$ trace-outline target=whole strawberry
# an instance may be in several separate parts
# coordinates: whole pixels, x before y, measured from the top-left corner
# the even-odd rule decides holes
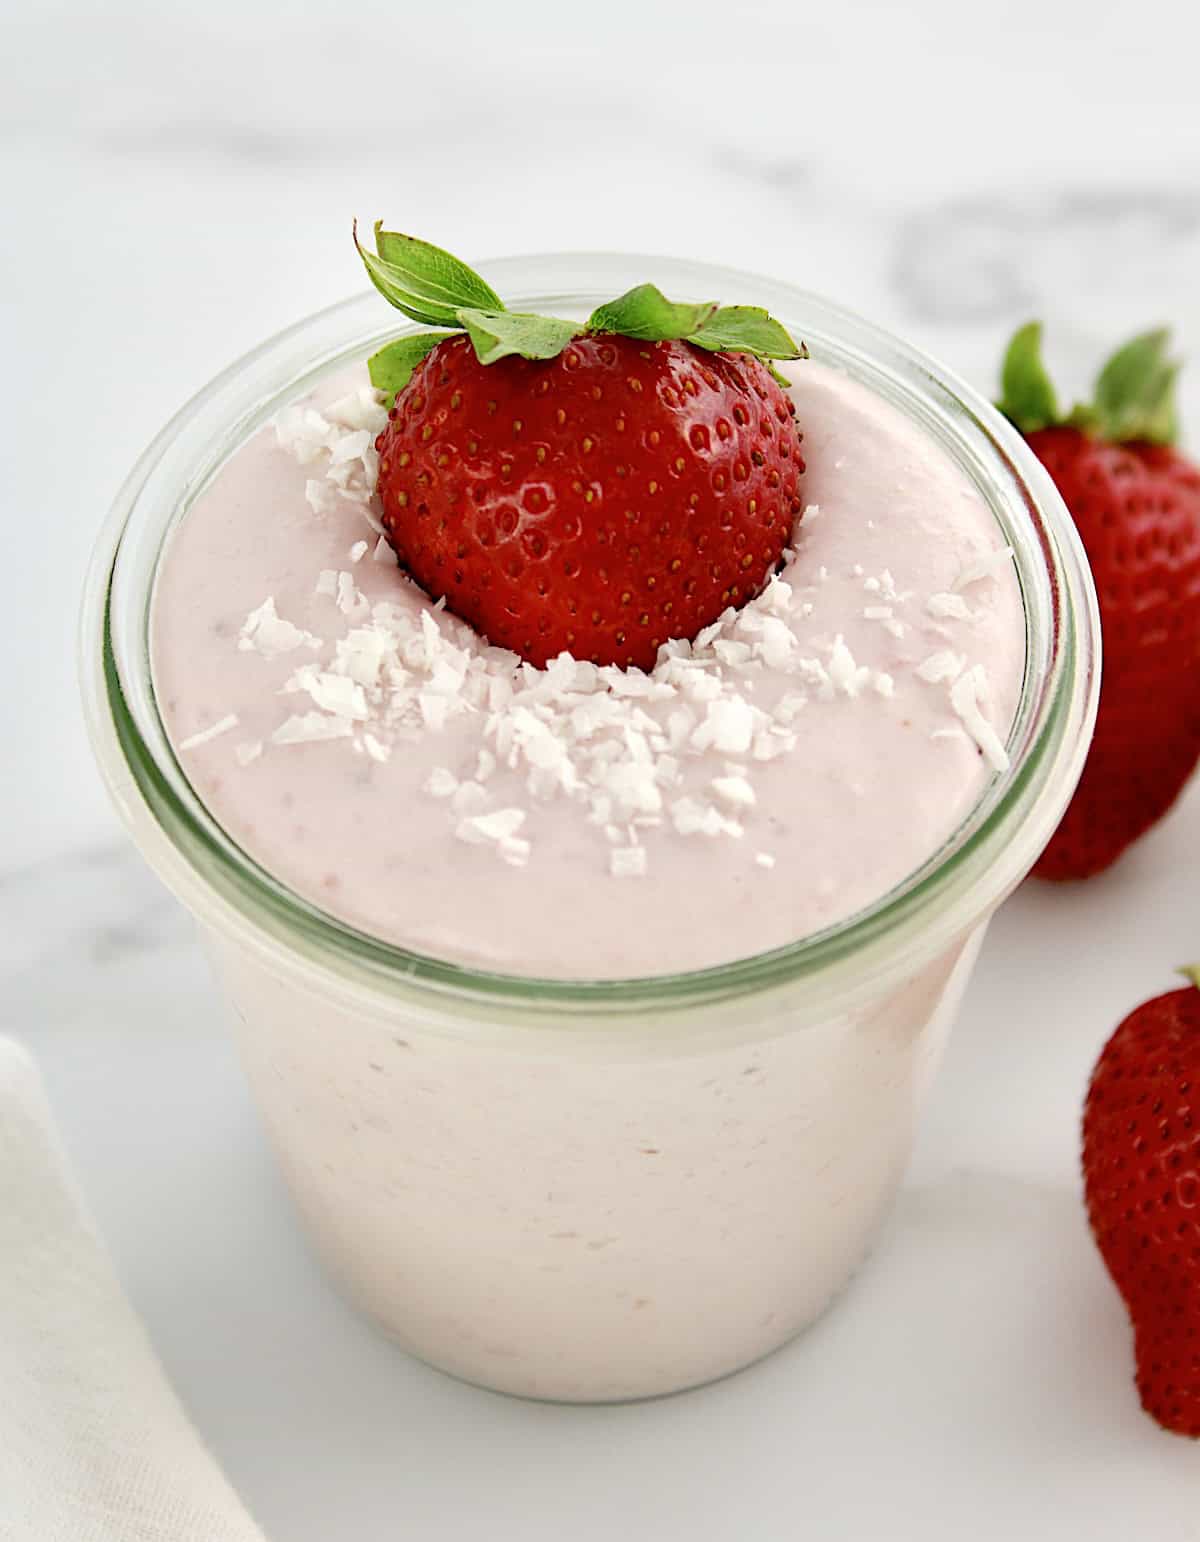
[[[451,319],[466,330],[398,339],[370,361],[374,384],[397,395],[380,438],[378,488],[387,538],[410,576],[488,639],[540,667],[565,650],[580,660],[650,669],[666,640],[693,637],[729,606],[739,606],[761,590],[792,538],[802,509],[800,478],[804,468],[791,398],[756,355],[803,356],[782,327],[754,308],[673,304],[647,284],[600,308],[583,324],[508,312],[482,279],[444,252],[376,228],[377,254],[362,253],[376,285],[407,314],[436,320],[447,289],[457,295]],[[432,270],[441,288],[433,306],[412,291]]]
[[[1102,616],[1103,666],[1098,723],[1083,775],[1067,813],[1033,872],[1048,879],[1083,878],[1103,870],[1170,808],[1200,759],[1200,470],[1174,447],[1177,425],[1172,393],[1178,367],[1167,358],[1167,333],[1146,333],[1118,351],[1098,375],[1093,405],[1076,408],[1064,419],[1040,358],[1040,329],[1035,322],[1017,332],[1005,360],[1001,408],[1020,430],[1051,475],[1076,523],[1092,567]]]
[[[1091,1079],[1083,1116],[1083,1172],[1090,1225],[1105,1262],[1130,1312],[1135,1334],[1138,1390],[1145,1410],[1169,1431],[1200,1438],[1200,988],[1200,969],[1183,971],[1193,983],[1142,1004],[1122,1022],[1102,1052]]]

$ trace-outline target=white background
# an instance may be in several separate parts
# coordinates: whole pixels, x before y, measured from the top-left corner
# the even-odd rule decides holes
[[[852,1294],[809,1336],[760,1368],[713,1389],[637,1409],[575,1410],[523,1405],[465,1389],[405,1360],[342,1309],[311,1265],[263,1146],[186,921],[126,849],[89,763],[74,694],[74,609],[91,538],[122,475],[163,420],[215,371],[273,330],[360,287],[348,223],[381,215],[470,257],[554,247],[640,249],[755,267],[829,294],[904,333],[987,388],[1011,327],[1041,313],[1067,384],[1080,386],[1106,347],[1145,323],[1173,321],[1183,350],[1200,352],[1200,26],[1182,3],[825,0],[474,4],[409,0],[214,0],[195,5],[0,0],[0,453],[4,790],[0,810],[0,1026],[32,1044],[124,1278],[196,1422],[276,1542],[434,1538],[837,1539],[1200,1538],[1200,1450],[1160,1433],[1137,1411],[1125,1321],[1085,1231],[1076,1180],[1078,1102],[1097,1048],[1127,1008],[1171,983],[1171,966],[1199,956],[1200,789],[1114,873],[1079,889],[1025,888],[991,932],[894,1221]],[[1185,422],[1200,437],[1200,364],[1185,383]]]

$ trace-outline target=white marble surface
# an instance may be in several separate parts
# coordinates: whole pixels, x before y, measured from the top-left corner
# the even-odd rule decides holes
[[[588,245],[695,254],[784,274],[888,322],[985,385],[1009,328],[1041,311],[1071,380],[1110,340],[1148,321],[1174,320],[1184,349],[1200,352],[1200,118],[1193,85],[1200,26],[1169,0],[1120,3],[812,3],[679,4],[455,4],[214,1],[206,6],[0,0],[0,400],[7,725],[0,824],[0,1025],[33,1045],[123,1275],[195,1419],[274,1538],[303,1542],[339,1537],[762,1539],[1200,1537],[1200,1450],[1159,1433],[1136,1409],[1124,1319],[1088,1240],[1076,1191],[1076,1108],[1093,1056],[1120,1014],[1199,952],[1200,786],[1119,871],[1080,890],[1026,889],[1003,911],[990,936],[895,1219],[855,1290],[811,1335],[758,1369],[710,1390],[638,1409],[568,1410],[524,1405],[473,1392],[406,1361],[347,1314],[311,1266],[264,1149],[186,921],[125,848],[89,764],[72,685],[74,606],[92,534],[124,471],[171,410],[234,355],[293,318],[360,286],[346,235],[351,214],[386,216],[471,254]],[[1200,364],[1185,385],[1185,418],[1200,436]]]

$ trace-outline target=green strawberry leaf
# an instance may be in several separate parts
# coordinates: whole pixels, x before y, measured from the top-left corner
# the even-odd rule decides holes
[[[1097,425],[1104,437],[1116,441],[1142,440],[1162,444],[1173,444],[1178,436],[1178,422],[1174,394],[1179,364],[1168,356],[1170,336],[1167,329],[1158,329],[1139,335],[1117,350],[1102,368],[1095,384],[1094,412]]]
[[[372,283],[388,302],[413,320],[423,325],[450,327],[456,324],[456,308],[427,300],[407,286],[404,273],[361,246],[355,233],[355,244]]]
[[[368,371],[372,385],[378,390],[391,394],[398,392],[406,386],[414,370],[424,357],[442,342],[457,334],[447,332],[414,334],[396,339],[379,350],[368,359]]]
[[[424,325],[454,327],[458,308],[484,303],[502,308],[502,304],[487,285],[465,265],[441,250],[409,238],[376,229],[381,248],[392,254],[390,258],[364,249],[354,228],[354,241],[359,254],[374,285],[391,304],[415,321]]]
[[[1168,356],[1169,332],[1160,328],[1137,336],[1114,353],[1100,371],[1095,384],[1093,402],[1076,404],[1065,417],[1060,411],[1057,398],[1041,357],[1042,324],[1031,321],[1017,331],[1009,345],[1002,368],[1002,396],[996,406],[1025,434],[1063,423],[1113,443],[1139,440],[1172,445],[1179,436],[1175,392],[1179,363]]]
[[[647,283],[635,287],[616,299],[601,306],[593,312],[587,323],[588,330],[595,332],[610,332],[645,341],[659,341],[689,338],[707,322],[718,309],[716,302],[696,304],[670,302],[655,285]]]
[[[808,358],[807,349],[761,307],[671,302],[652,284],[641,284],[595,310],[585,328],[564,319],[508,312],[500,298],[478,274],[451,253],[405,234],[384,230],[378,220],[374,226],[376,252],[364,248],[353,227],[354,244],[373,284],[392,305],[421,325],[449,329],[466,328],[480,362],[486,365],[515,354],[530,359],[553,359],[583,330],[612,333],[643,341],[685,340],[713,352],[741,352],[764,360]],[[402,390],[417,363],[440,339],[405,337],[379,351],[370,361],[373,382],[381,390]],[[791,383],[772,366],[771,373],[783,385]]]
[[[762,308],[753,306],[719,307],[687,340],[710,351],[742,352],[763,359],[801,359],[809,357],[804,343],[797,344],[785,328]]]
[[[374,227],[376,250],[380,258],[406,275],[408,285],[414,292],[452,308],[469,307],[501,311],[505,309],[502,300],[480,275],[447,251],[408,235],[384,230],[381,221],[376,221]]]
[[[1055,390],[1042,359],[1042,323],[1032,320],[1017,330],[1008,346],[1001,372],[1001,397],[996,407],[1025,435],[1058,423],[1061,419]]]
[[[455,317],[470,336],[480,363],[488,365],[511,354],[529,359],[550,359],[561,353],[582,328],[576,323],[561,319],[534,315],[472,308],[460,308]]]

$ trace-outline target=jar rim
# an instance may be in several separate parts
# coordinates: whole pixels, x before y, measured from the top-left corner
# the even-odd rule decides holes
[[[561,253],[479,263],[480,271],[515,304],[571,314],[647,279],[685,300],[732,292],[744,303],[763,304],[807,341],[814,355],[843,369],[919,421],[970,475],[1013,547],[1026,620],[1026,674],[1009,738],[1010,767],[994,774],[955,832],[908,877],[869,905],[829,927],[764,953],[684,973],[597,980],[544,978],[476,969],[384,942],[317,908],[275,878],[232,841],[194,792],[166,737],[150,679],[148,620],[156,565],[171,530],[231,452],[279,408],[324,374],[405,331],[372,292],[339,302],[276,334],[218,375],[181,409],[146,450],[119,493],[96,547],[85,591],[80,642],[85,711],[102,770],[128,823],[146,809],[165,839],[156,864],[194,909],[206,900],[251,927],[261,945],[300,952],[313,962],[386,990],[419,991],[495,1007],[616,1013],[717,1001],[796,981],[827,1005],[939,952],[995,907],[1028,870],[1058,822],[1081,771],[1095,716],[1099,682],[1099,619],[1091,576],[1077,532],[1050,478],[1014,429],[974,390],[928,357],[853,313],[787,283],[700,263],[623,254]]]

